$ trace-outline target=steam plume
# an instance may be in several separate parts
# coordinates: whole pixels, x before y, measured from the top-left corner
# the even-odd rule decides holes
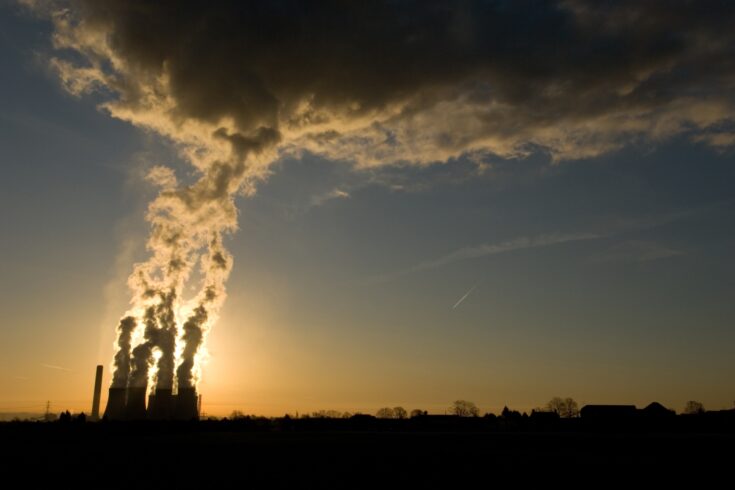
[[[117,329],[118,334],[117,343],[117,351],[114,357],[114,366],[113,377],[111,386],[114,388],[124,388],[127,386],[130,369],[131,343],[132,331],[137,327],[135,317],[129,316],[122,318]]]
[[[193,382],[192,372],[194,365],[194,358],[203,339],[203,331],[202,327],[207,319],[207,312],[204,306],[198,306],[184,324],[183,327],[184,333],[182,337],[185,343],[181,362],[177,370],[177,374],[178,382],[180,387],[193,387]]]
[[[144,322],[145,327],[144,332],[144,341],[136,346],[132,352],[132,368],[129,381],[129,386],[136,387],[143,387],[147,386],[149,368],[153,361],[152,349],[157,340],[158,329],[155,314],[155,307],[150,307],[145,311]]]

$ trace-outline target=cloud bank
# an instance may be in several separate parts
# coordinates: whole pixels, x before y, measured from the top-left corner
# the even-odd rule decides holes
[[[79,95],[97,89],[110,96],[104,107],[111,115],[170,137],[203,172],[213,160],[249,157],[247,168],[233,171],[246,174],[244,184],[267,174],[268,163],[279,155],[305,151],[366,166],[400,163],[429,164],[467,155],[517,157],[541,149],[557,160],[591,157],[640,139],[659,140],[682,132],[715,147],[734,144],[735,4],[719,1],[675,2],[493,1],[257,2],[115,1],[81,0],[54,4],[55,44],[60,54],[52,61],[68,90]]]

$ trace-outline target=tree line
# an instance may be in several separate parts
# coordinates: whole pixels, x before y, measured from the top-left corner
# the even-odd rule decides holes
[[[562,418],[572,418],[579,417],[580,411],[578,403],[571,397],[564,398],[555,396],[542,407],[535,408],[531,412],[553,412]],[[374,417],[381,419],[404,419],[428,415],[428,411],[420,409],[414,409],[409,412],[401,406],[383,407],[375,412]],[[474,402],[461,399],[453,402],[450,407],[446,410],[446,414],[461,417],[480,417],[480,410]],[[349,418],[360,413],[345,412],[334,410],[319,410],[308,414],[296,415],[297,418]],[[705,412],[704,404],[693,400],[687,402],[682,413],[687,414],[697,414]],[[230,414],[231,419],[243,418],[246,414],[236,409]],[[502,415],[517,413],[506,406],[502,411]]]

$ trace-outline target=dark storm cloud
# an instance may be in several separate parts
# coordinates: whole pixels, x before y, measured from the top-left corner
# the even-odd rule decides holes
[[[471,151],[522,155],[530,146],[545,148],[560,159],[592,155],[620,146],[623,138],[642,136],[659,138],[686,131],[702,140],[722,146],[732,143],[733,67],[735,3],[710,1],[685,2],[391,1],[361,2],[197,2],[91,1],[72,2],[60,25],[60,44],[86,53],[93,69],[75,74],[68,64],[65,77],[68,85],[86,75],[86,82],[106,85],[120,96],[110,107],[113,114],[147,126],[165,125],[150,112],[168,121],[163,131],[174,137],[186,120],[201,123],[232,144],[234,153],[247,153],[271,145],[295,151],[306,149],[371,165],[401,160],[420,162],[443,160]]]

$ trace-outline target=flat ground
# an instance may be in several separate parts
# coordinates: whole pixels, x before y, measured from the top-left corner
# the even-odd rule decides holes
[[[615,482],[623,484],[685,480],[698,483],[697,488],[731,488],[735,457],[735,434],[495,433],[491,432],[305,431],[278,431],[236,430],[204,427],[193,424],[26,424],[0,424],[2,481],[19,478],[19,484],[4,488],[34,488],[42,482],[54,482],[53,488],[75,488],[91,486],[99,488],[371,488],[487,488],[501,481],[594,488]],[[730,479],[718,485],[717,478],[729,475]]]

